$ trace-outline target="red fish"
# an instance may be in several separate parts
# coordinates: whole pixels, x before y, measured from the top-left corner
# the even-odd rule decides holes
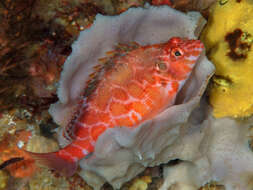
[[[130,127],[135,127],[144,121],[154,117],[166,108],[173,105],[177,94],[191,73],[197,60],[204,48],[203,44],[198,40],[181,39],[177,37],[172,37],[168,42],[160,44],[141,46],[136,43],[129,45],[119,45],[115,51],[109,53],[110,57],[99,60],[105,63],[95,67],[96,72],[91,75],[91,79],[87,82],[82,100],[74,117],[65,130],[64,136],[72,139],[72,143],[57,152],[41,154],[30,153],[33,157],[48,166],[59,171],[63,174],[70,176],[74,173],[77,166],[78,161],[93,152],[95,144],[100,135],[104,133],[106,129],[119,126]]]

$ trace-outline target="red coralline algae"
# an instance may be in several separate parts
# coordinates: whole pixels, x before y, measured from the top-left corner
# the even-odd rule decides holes
[[[172,4],[170,0],[152,0],[152,5],[157,5],[155,6],[160,5],[166,5],[171,6]]]

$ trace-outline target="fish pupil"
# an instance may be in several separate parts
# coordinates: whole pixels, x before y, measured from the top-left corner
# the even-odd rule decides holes
[[[181,55],[180,51],[175,51],[174,55],[175,53],[175,56],[181,56]]]

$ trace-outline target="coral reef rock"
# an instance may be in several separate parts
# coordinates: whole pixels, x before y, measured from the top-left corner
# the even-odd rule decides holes
[[[115,128],[109,129],[103,134],[99,138],[96,144],[94,153],[90,156],[81,160],[80,165],[82,169],[80,174],[88,184],[98,189],[107,181],[115,188],[119,188],[123,183],[131,179],[149,166],[154,166],[179,157],[182,147],[180,144],[185,129],[184,127],[192,110],[197,106],[209,80],[214,71],[214,67],[203,54],[200,58],[190,78],[180,92],[177,98],[175,105],[164,111],[151,120],[148,120],[136,128]],[[59,85],[58,92],[59,102],[51,106],[50,112],[56,122],[63,127],[69,122],[77,104],[78,99],[81,95],[84,87],[89,75],[93,70],[93,66],[97,64],[99,58],[105,57],[105,53],[113,49],[115,44],[122,43],[126,44],[134,41],[142,45],[166,42],[173,36],[186,37],[193,39],[197,39],[205,21],[198,12],[190,12],[186,14],[175,10],[167,6],[157,7],[148,6],[145,8],[132,8],[118,16],[107,16],[97,15],[94,23],[92,27],[80,33],[79,37],[72,47],[72,53],[65,62]],[[59,140],[61,145],[66,145],[63,139],[60,135]]]
[[[206,9],[210,7],[216,0],[174,0],[170,2],[174,2],[173,3],[172,7],[174,7],[179,10],[189,11],[190,10],[194,10],[201,11]]]
[[[219,185],[215,185],[215,188],[219,189],[234,190],[251,190],[252,186],[253,168],[252,164],[253,160],[253,154],[248,144],[250,139],[249,132],[252,121],[252,119],[247,121],[238,121],[228,118],[223,118],[215,119],[210,112],[208,118],[198,125],[188,123],[188,129],[187,133],[182,140],[181,145],[185,148],[181,149],[181,154],[178,158],[184,161],[174,166],[165,166],[164,171],[165,181],[163,185],[160,189],[161,190],[169,189],[173,187],[178,190],[193,189],[198,189],[202,185],[216,180]],[[197,115],[204,111],[201,109]]]
[[[0,190],[2,190],[6,189],[6,188],[8,181],[8,174],[7,176],[6,172],[2,171],[0,171]]]

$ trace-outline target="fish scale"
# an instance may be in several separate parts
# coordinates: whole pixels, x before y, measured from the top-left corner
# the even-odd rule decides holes
[[[95,73],[90,74],[91,78],[86,85],[85,95],[78,107],[79,109],[65,130],[65,136],[72,137],[72,142],[58,152],[42,154],[37,154],[31,153],[37,160],[43,160],[44,164],[52,168],[59,170],[67,175],[73,174],[78,161],[94,151],[94,146],[100,135],[104,133],[108,128],[119,127],[136,127],[146,120],[151,119],[168,107],[173,105],[177,94],[189,76],[196,62],[204,47],[202,43],[198,40],[183,39],[175,37],[165,43],[143,46],[134,43],[131,45],[119,45],[116,50],[108,53],[108,57],[99,59],[105,65],[101,66],[95,66]],[[66,166],[62,168],[61,163]]]

